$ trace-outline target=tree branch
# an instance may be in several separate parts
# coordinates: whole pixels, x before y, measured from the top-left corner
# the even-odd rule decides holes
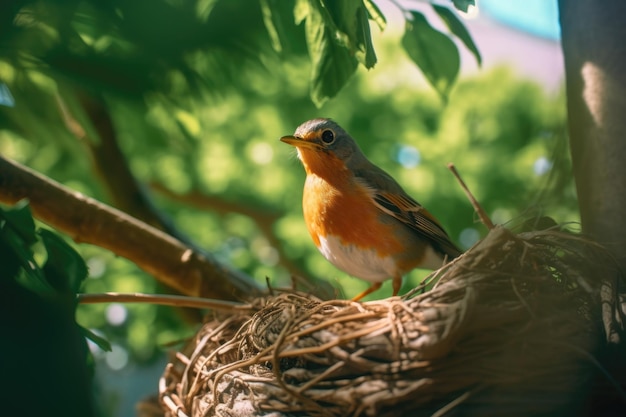
[[[221,265],[213,258],[197,253],[174,238],[122,212],[67,188],[17,163],[0,157],[0,202],[12,205],[25,198],[29,199],[31,207],[35,216],[51,226],[71,236],[75,241],[93,244],[109,250],[118,255],[130,260],[161,282],[185,295],[200,297],[224,299],[232,299],[244,298],[260,291],[258,284],[244,274]]]

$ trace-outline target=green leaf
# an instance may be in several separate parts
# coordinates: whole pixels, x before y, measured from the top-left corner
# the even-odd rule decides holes
[[[296,25],[298,25],[304,21],[307,17],[310,9],[308,0],[296,0],[296,3],[294,7],[294,20]]]
[[[106,352],[112,352],[112,347],[109,341],[90,330],[80,325],[79,328],[84,337],[90,340],[95,344],[101,349]]]
[[[283,52],[286,48],[286,42],[292,34],[286,27],[287,20],[289,20],[293,14],[293,3],[285,0],[260,0],[261,9],[264,23],[270,38],[273,49],[277,52]]]
[[[433,4],[432,6],[436,12],[444,22],[451,32],[460,39],[463,43],[474,56],[479,66],[482,65],[482,59],[479,51],[466,27],[458,17],[456,13],[449,8]]]
[[[17,233],[24,242],[29,245],[33,244],[38,241],[35,231],[35,223],[27,200],[21,200],[12,207],[7,209],[0,208],[0,218],[6,221],[7,225],[11,227],[14,232]]]
[[[13,250],[13,254],[8,254],[16,256],[20,264],[22,273],[19,273],[15,278],[18,283],[31,291],[40,294],[51,294],[55,292],[53,287],[49,283],[45,277],[45,275],[37,264],[32,256],[32,251],[29,251],[23,244],[23,242],[19,241],[13,237],[9,236],[7,240],[9,247]]]
[[[57,290],[74,294],[79,291],[80,286],[88,274],[88,269],[82,257],[68,244],[58,235],[46,229],[41,229],[37,232],[41,238],[48,253],[48,257],[43,267],[43,271],[47,279]]]
[[[357,8],[357,39],[359,48],[356,53],[357,58],[368,70],[376,64],[377,60],[372,41],[368,18],[366,10],[362,7]]]
[[[21,285],[30,290],[39,294],[49,294],[54,292],[34,258],[31,246],[38,242],[35,230],[35,224],[27,201],[22,200],[13,207],[6,209],[0,206],[0,246],[2,250],[0,254],[0,266],[6,271],[11,272],[2,278],[14,279]]]
[[[454,5],[457,9],[467,13],[469,6],[475,6],[475,1],[473,0],[452,0],[452,1]]]
[[[198,0],[196,4],[196,14],[201,22],[207,22],[210,15],[214,7],[218,0]]]
[[[385,17],[376,4],[371,0],[364,0],[364,4],[367,10],[369,18],[375,22],[382,32],[386,27],[387,22]]]
[[[335,32],[335,36],[339,44],[345,47],[368,69],[374,66],[377,60],[371,40],[371,35],[369,27],[369,21],[367,17],[367,11],[364,6],[362,0],[347,0],[337,1],[321,0],[321,5],[320,9],[325,19],[325,23],[331,30]]]
[[[356,70],[358,62],[346,47],[338,40],[336,30],[333,30],[334,25],[317,0],[313,0],[309,5],[309,13],[306,18],[305,29],[307,44],[312,62],[311,87],[311,98],[318,107],[329,98],[334,97]]]
[[[412,21],[408,21],[402,41],[403,46],[409,56],[420,68],[426,78],[445,101],[450,89],[457,77],[460,66],[460,59],[458,49],[452,40],[444,34],[432,28],[424,16],[420,13],[412,11]]]

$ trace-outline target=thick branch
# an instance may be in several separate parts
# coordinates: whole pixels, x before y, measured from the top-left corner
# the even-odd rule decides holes
[[[75,241],[89,243],[102,247],[130,260],[164,284],[173,288],[185,295],[223,299],[238,299],[259,291],[258,285],[244,274],[228,269],[213,259],[193,251],[174,238],[124,213],[71,190],[23,166],[0,157],[0,203],[13,204],[22,199],[27,198],[36,217],[72,237]]]

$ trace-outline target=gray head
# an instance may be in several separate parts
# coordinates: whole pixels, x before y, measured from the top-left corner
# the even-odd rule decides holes
[[[305,165],[312,163],[313,159],[322,158],[329,158],[333,155],[347,164],[352,158],[360,159],[363,155],[357,144],[351,136],[336,123],[330,119],[318,118],[305,122],[298,127],[293,135],[281,137],[281,141],[297,147],[299,156]]]

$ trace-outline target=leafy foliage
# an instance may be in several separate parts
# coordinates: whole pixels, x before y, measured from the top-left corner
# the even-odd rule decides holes
[[[335,96],[352,76],[360,63],[367,69],[371,69],[377,61],[371,37],[368,19],[374,21],[382,31],[387,23],[383,14],[373,1],[352,0],[340,2],[334,2],[326,0],[297,0],[293,11],[297,25],[305,21],[305,32],[309,55],[312,63],[311,86],[311,98],[319,106],[327,99]],[[424,73],[431,84],[445,99],[451,85],[454,81],[459,67],[459,54],[456,46],[448,36],[431,27],[422,14],[402,9],[407,17],[406,35],[403,44],[410,57]],[[267,29],[275,49],[282,52],[282,45],[295,34],[293,28],[284,24],[293,2],[270,2],[263,0],[262,5]],[[433,6],[453,35],[458,37],[473,54],[480,64],[480,55],[469,34],[454,12],[443,6]],[[456,8],[467,11],[468,5],[473,5],[474,1],[454,2]]]
[[[77,305],[75,297],[88,273],[87,267],[81,255],[68,244],[63,238],[47,229],[37,229],[29,207],[26,201],[22,201],[12,208],[6,209],[0,207],[0,244],[2,248],[0,261],[7,273],[2,275],[4,280],[14,280],[26,289],[45,299],[55,300],[64,310],[73,312]],[[107,351],[111,350],[110,344],[101,338],[94,338],[93,341],[101,348]],[[38,245],[42,246],[44,253],[35,253]],[[83,328],[84,334],[88,336],[92,333]],[[45,261],[37,261],[40,257],[45,257]]]
[[[87,269],[81,257],[61,238],[49,230],[37,229],[27,204],[23,202],[10,209],[0,208],[0,309],[3,332],[0,367],[2,375],[11,375],[11,382],[2,393],[11,397],[5,404],[5,412],[10,415],[23,414],[24,410],[19,411],[14,407],[28,407],[28,413],[35,415],[93,415],[90,389],[91,385],[90,371],[88,367],[89,356],[84,336],[90,333],[81,331],[74,318],[76,303],[75,293],[87,275]],[[45,381],[41,374],[54,376],[55,382],[44,389],[39,381]],[[105,340],[98,337],[97,341],[103,349],[110,348]],[[33,392],[37,395],[38,401],[31,405]]]
[[[262,66],[265,61],[275,59],[272,50],[286,60],[308,54],[310,61],[311,98],[318,106],[338,93],[352,77],[359,65],[371,70],[377,61],[370,30],[370,19],[382,30],[386,24],[385,16],[372,0],[349,0],[338,2],[326,0],[260,0],[258,4],[240,0],[201,0],[181,2],[156,1],[147,6],[138,1],[71,1],[67,2],[45,1],[26,2],[12,0],[6,3],[6,21],[12,23],[4,26],[5,44],[0,57],[14,69],[37,71],[64,83],[81,84],[90,88],[136,96],[166,88],[174,90],[183,86],[193,91],[207,90],[215,93],[230,87],[240,86],[242,79],[234,75],[242,65]],[[452,33],[444,34],[431,27],[419,13],[402,9],[407,19],[407,33],[405,46],[409,55],[425,74],[428,81],[445,97],[457,71],[458,51],[450,36],[458,37],[480,63],[480,55],[469,34],[452,10],[444,6],[434,8]],[[455,2],[454,6],[464,11],[473,1]],[[436,59],[430,58],[425,50],[438,50]],[[452,70],[444,64],[453,64]]]

